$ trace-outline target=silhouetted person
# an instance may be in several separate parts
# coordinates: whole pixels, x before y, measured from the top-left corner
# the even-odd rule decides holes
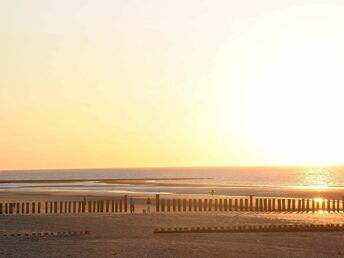
[[[133,198],[130,198],[130,202],[129,200],[130,206],[130,213],[134,213],[135,209],[135,202]]]
[[[211,193],[212,197],[213,196],[215,192],[214,191],[212,188]]]

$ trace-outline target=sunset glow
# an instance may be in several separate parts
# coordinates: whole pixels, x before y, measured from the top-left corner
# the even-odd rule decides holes
[[[301,5],[268,0],[259,2],[249,1],[175,1],[170,2],[156,1],[93,1],[89,2],[77,1],[8,1],[0,3],[1,56],[0,99],[0,169],[103,167],[274,165],[337,165],[343,163],[344,129],[343,111],[344,77],[344,6],[334,1],[306,1]]]

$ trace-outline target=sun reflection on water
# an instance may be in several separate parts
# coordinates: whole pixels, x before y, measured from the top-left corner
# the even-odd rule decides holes
[[[318,190],[324,190],[334,185],[332,172],[331,173],[329,168],[319,167],[311,167],[313,168],[308,168],[304,170],[304,172],[300,178],[299,181],[300,185],[303,188]]]

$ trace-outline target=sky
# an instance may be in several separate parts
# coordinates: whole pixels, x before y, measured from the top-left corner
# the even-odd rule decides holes
[[[0,169],[87,168],[126,167],[201,166],[309,165],[343,165],[344,128],[343,113],[344,75],[344,3],[340,1],[275,1],[271,0],[249,1],[156,0],[136,1],[37,0],[33,1],[0,0]]]

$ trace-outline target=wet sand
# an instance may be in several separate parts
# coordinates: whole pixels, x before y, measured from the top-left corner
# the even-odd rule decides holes
[[[344,223],[344,218],[342,214],[291,214],[285,213],[277,214],[236,213],[223,213],[185,214],[118,214],[112,215],[100,214],[60,215],[0,216],[1,233],[35,232],[79,230],[90,230],[90,235],[75,236],[43,237],[34,239],[18,237],[6,237],[0,236],[0,257],[344,257],[344,232],[312,232],[236,233],[198,233],[176,234],[154,234],[153,230],[157,227],[228,226],[232,225],[249,224],[258,225],[262,224],[309,223]]]

